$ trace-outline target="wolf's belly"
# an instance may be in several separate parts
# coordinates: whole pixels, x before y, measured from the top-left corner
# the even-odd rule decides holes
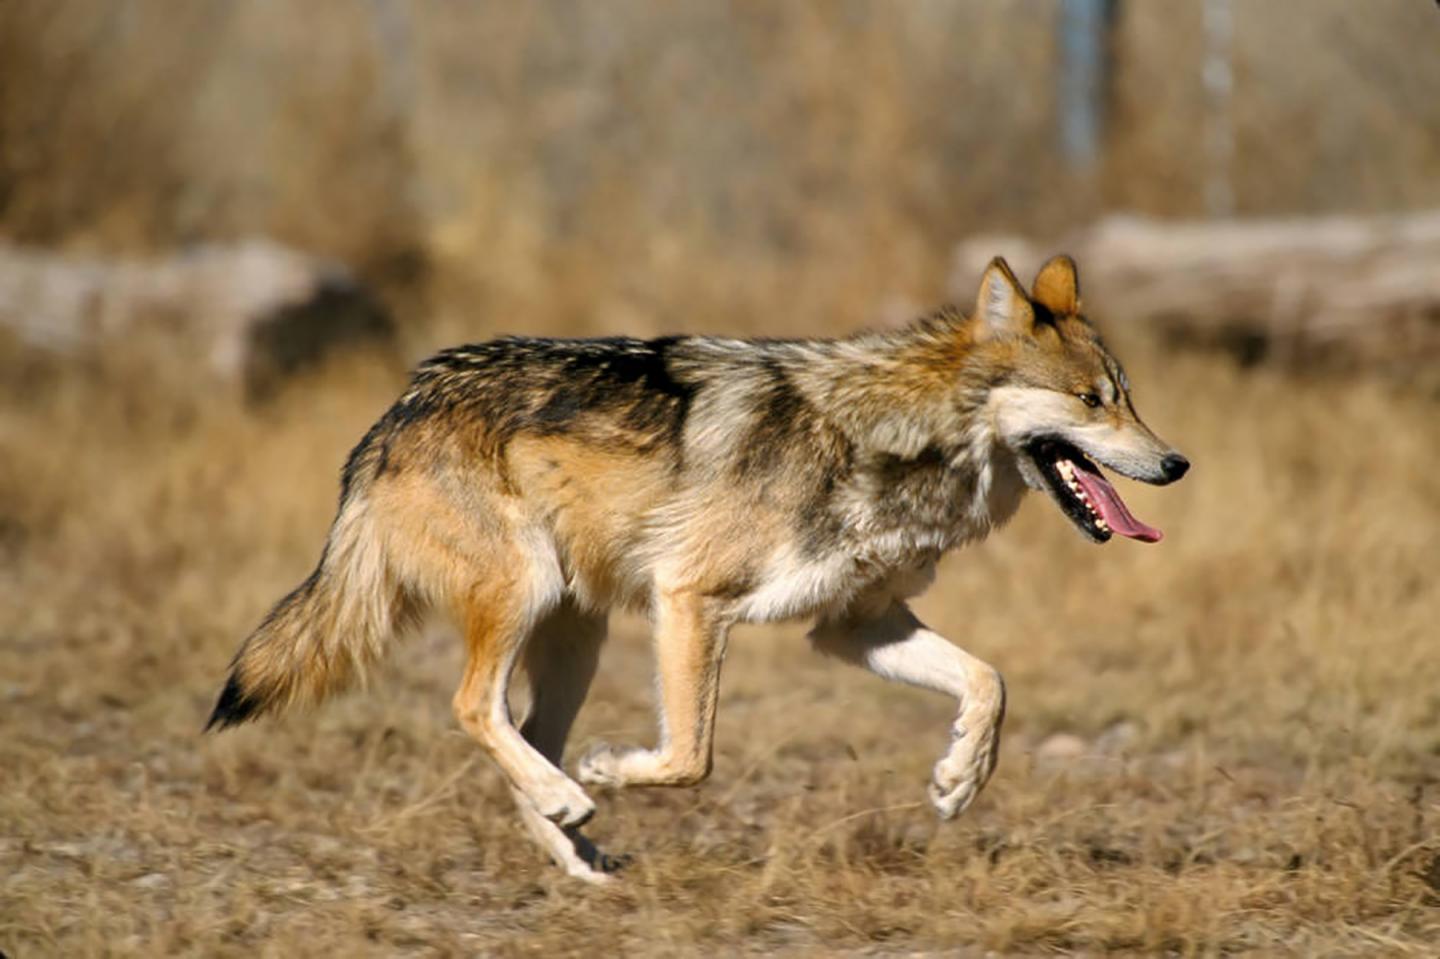
[[[771,558],[768,569],[769,574],[757,587],[740,598],[734,611],[739,620],[745,622],[770,622],[811,616],[847,607],[860,596],[880,592],[897,599],[917,595],[933,581],[939,551],[924,551],[882,562],[848,553],[839,552],[822,557],[797,561],[788,549]]]
[[[744,622],[770,622],[805,616],[820,608],[833,605],[860,587],[864,576],[856,560],[847,554],[835,553],[820,558],[800,557],[793,548],[786,548],[770,558],[765,565],[758,585],[740,598],[734,611],[737,618]]]

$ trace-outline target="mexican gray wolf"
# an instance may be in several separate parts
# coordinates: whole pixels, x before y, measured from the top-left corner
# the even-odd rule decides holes
[[[508,338],[446,350],[419,365],[407,390],[356,445],[344,469],[337,515],[315,571],[276,606],[240,648],[207,727],[225,728],[331,694],[373,662],[428,609],[451,615],[469,654],[453,705],[458,721],[502,769],[532,836],[571,875],[602,882],[615,864],[579,831],[596,807],[580,785],[694,785],[709,774],[720,670],[732,624],[809,617],[816,648],[891,679],[951,695],[959,702],[947,750],[934,766],[928,796],[943,818],[971,804],[995,767],[1006,691],[997,671],[925,627],[904,602],[928,586],[943,552],[982,538],[1013,515],[1026,489],[1043,490],[1084,537],[1101,544],[1118,535],[1154,543],[1162,533],[1134,517],[1097,464],[1139,481],[1165,485],[1182,477],[1189,462],[1142,423],[1131,401],[1127,377],[1080,310],[1075,264],[1062,255],[1045,263],[1027,294],[1003,259],[988,265],[971,315],[947,307],[900,330],[831,339],[757,340],[683,336],[649,340]],[[654,625],[660,733],[654,749],[597,745],[568,776],[561,764],[565,741],[597,667],[609,609],[642,609]],[[517,728],[506,700],[512,674],[523,663],[533,705]]]

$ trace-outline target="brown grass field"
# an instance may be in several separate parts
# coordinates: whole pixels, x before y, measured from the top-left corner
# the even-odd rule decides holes
[[[8,957],[122,955],[928,954],[1281,953],[1308,955],[1431,955],[1440,936],[1440,591],[1440,472],[1435,400],[1364,380],[1301,380],[1117,336],[1146,418],[1196,462],[1190,478],[1164,490],[1125,485],[1133,506],[1169,533],[1162,545],[1086,545],[1046,501],[1032,497],[1009,530],[951,558],[920,608],[932,625],[999,667],[1010,683],[1008,733],[992,786],[960,821],[937,824],[922,791],[953,711],[944,698],[887,684],[812,654],[799,627],[739,630],[724,675],[715,775],[699,789],[602,794],[591,832],[604,847],[636,856],[622,883],[600,890],[565,879],[521,835],[500,777],[449,715],[461,649],[444,623],[398,649],[371,686],[318,710],[216,737],[198,733],[234,648],[270,604],[309,570],[330,519],[342,456],[399,389],[393,372],[362,362],[333,365],[261,411],[185,386],[183,364],[140,348],[84,368],[54,368],[15,348],[0,354],[0,920],[0,948]],[[643,622],[619,619],[575,740],[651,741],[650,666]]]
[[[590,833],[604,849],[635,856],[621,883],[600,890],[564,878],[522,834],[502,778],[450,715],[461,644],[442,621],[395,650],[369,686],[318,709],[213,737],[199,733],[239,641],[312,568],[333,512],[344,455],[403,385],[392,362],[335,360],[258,408],[204,382],[203,357],[127,332],[65,362],[0,337],[0,952],[3,956],[934,955],[1440,955],[1440,397],[1375,379],[1293,375],[1165,348],[1094,302],[1097,320],[1127,364],[1142,414],[1196,464],[1183,483],[1160,490],[1121,481],[1136,513],[1167,531],[1164,543],[1087,545],[1043,497],[988,543],[952,555],[918,609],[932,626],[998,667],[1008,679],[1009,715],[997,775],[958,821],[938,824],[923,791],[955,706],[816,656],[801,625],[737,630],[723,677],[714,775],[697,789],[600,793]],[[350,3],[268,4],[14,0],[0,4],[0,240],[42,250],[127,258],[257,235],[345,263],[395,309],[405,354],[501,332],[794,334],[840,331],[935,300],[958,238],[1017,229],[1047,244],[1109,210],[1188,218],[1207,209],[1204,6],[1196,0],[1121,5],[1106,156],[1088,173],[1066,169],[1058,151],[1056,0],[887,3]],[[1237,216],[1391,212],[1440,206],[1440,75],[1434,6],[1409,0],[1236,2],[1233,184]],[[646,624],[620,617],[572,745],[654,741]],[[204,319],[201,305],[156,323],[174,330]]]

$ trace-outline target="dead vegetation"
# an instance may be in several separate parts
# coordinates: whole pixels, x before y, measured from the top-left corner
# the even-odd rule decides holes
[[[9,955],[344,955],[1072,953],[1431,954],[1440,934],[1440,659],[1435,656],[1440,480],[1433,399],[1379,381],[1290,375],[1162,349],[1095,301],[1150,421],[1196,463],[1187,480],[1166,490],[1126,487],[1134,508],[1168,532],[1162,545],[1084,545],[1042,499],[988,544],[954,555],[919,608],[933,626],[1003,669],[1010,717],[997,778],[961,821],[937,824],[922,792],[953,707],[814,656],[798,627],[740,630],[724,674],[714,778],[699,789],[601,794],[595,838],[636,858],[622,886],[600,892],[559,878],[516,831],[504,784],[449,715],[461,651],[443,623],[397,651],[372,688],[307,714],[213,738],[198,733],[237,641],[311,566],[333,511],[342,457],[401,386],[389,362],[341,361],[254,409],[197,385],[199,356],[142,334],[72,364],[0,337],[0,950]],[[1106,207],[1194,215],[1199,194],[1193,6],[1127,4],[1114,136],[1097,184],[1080,183],[1054,165],[1049,2],[870,5],[792,4],[604,4],[307,4],[304,23],[272,4],[16,3],[0,6],[0,232],[15,243],[124,256],[258,234],[347,264],[387,298],[409,354],[494,333],[831,333],[939,301],[951,243],[977,229],[1054,236]],[[1238,4],[1236,198],[1242,213],[1377,211],[1440,206],[1430,5],[1316,0],[1302,23],[1259,1]],[[620,619],[575,740],[650,741],[650,665],[643,623]]]
[[[319,711],[214,739],[197,733],[236,640],[310,566],[333,507],[336,464],[397,387],[390,371],[358,365],[295,388],[263,414],[187,393],[152,365],[147,383],[125,364],[85,376],[30,369],[8,354],[0,422],[0,576],[0,700],[0,946],[10,954],[582,953],[597,940],[628,953],[909,951],[914,950],[1424,953],[1440,934],[1439,662],[1432,654],[1437,598],[1428,581],[1440,519],[1432,402],[1367,383],[1307,383],[1237,370],[1220,360],[1164,355],[1139,342],[1121,344],[1146,411],[1197,463],[1193,477],[1170,489],[1129,491],[1136,508],[1170,533],[1161,546],[1087,546],[1040,500],[991,543],[954,556],[921,607],[933,625],[1004,669],[1012,696],[1001,770],[975,809],[955,824],[937,825],[921,793],[951,706],[813,656],[797,628],[742,630],[726,667],[715,777],[697,790],[604,795],[593,831],[605,845],[637,855],[622,887],[599,892],[559,878],[515,830],[502,781],[448,715],[460,649],[443,625],[398,651],[374,687]],[[642,624],[621,620],[576,739],[649,740],[649,664]]]

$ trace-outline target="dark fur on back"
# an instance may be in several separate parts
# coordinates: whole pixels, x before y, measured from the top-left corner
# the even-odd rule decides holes
[[[498,461],[508,440],[521,432],[539,435],[578,434],[603,445],[640,453],[655,453],[664,447],[678,457],[683,430],[694,387],[677,380],[669,367],[669,356],[683,340],[675,337],[646,340],[624,337],[561,340],[506,336],[497,340],[451,348],[436,354],[418,366],[408,389],[353,449],[343,477],[346,490],[369,467],[371,478],[387,469],[390,443],[397,433],[424,420],[446,419],[472,425],[480,451]]]
[[[797,431],[806,428],[807,404],[770,351],[783,348],[785,341],[747,341],[743,352],[734,349],[740,342],[697,337],[562,339],[509,337],[440,351],[417,367],[408,389],[354,448],[343,476],[346,489],[369,467],[371,479],[387,468],[389,445],[396,434],[424,420],[470,423],[482,450],[493,457],[502,454],[506,443],[516,435],[568,435],[614,451],[669,456],[678,470],[683,464],[683,436],[695,394],[727,371],[703,369],[709,345],[725,343],[731,355],[730,373],[759,374],[754,402],[758,415],[741,457],[731,465],[737,476],[772,467],[793,447]]]

